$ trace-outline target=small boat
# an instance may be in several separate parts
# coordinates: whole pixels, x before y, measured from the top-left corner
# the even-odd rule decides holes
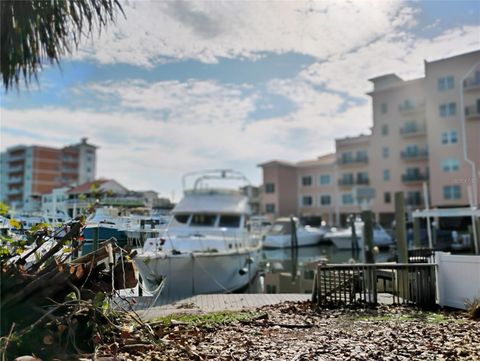
[[[330,240],[334,244],[337,249],[352,249],[352,246],[359,249],[363,248],[364,243],[363,236],[364,222],[358,218],[355,221],[355,231],[357,244],[352,244],[352,232],[351,228],[337,229],[333,228],[323,236],[325,240]],[[387,248],[394,243],[393,239],[378,223],[374,223],[373,228],[373,245],[382,248]]]
[[[227,170],[220,170],[195,173],[189,174],[198,176],[192,189],[186,189],[184,176],[184,197],[172,211],[172,218],[164,234],[160,237],[148,239],[143,247],[133,259],[137,266],[147,290],[154,293],[162,288],[162,295],[173,297],[196,294],[232,292],[247,287],[256,274],[261,256],[261,237],[249,231],[247,225],[250,209],[247,197],[238,190],[208,187],[204,181],[215,181],[248,180],[238,172]]]
[[[121,217],[119,209],[111,207],[102,207],[96,209],[93,215],[88,218],[86,226],[83,231],[84,243],[82,250],[82,254],[90,253],[93,249],[93,241],[97,238],[99,243],[100,243],[114,237],[120,245],[126,245],[127,237],[124,229],[123,231],[125,219]]]
[[[317,245],[327,232],[325,228],[303,227],[300,223],[297,218],[282,218],[278,218],[265,236],[263,242],[264,248],[283,248],[292,247],[292,219],[295,225],[297,242],[296,241],[296,246],[300,247]]]

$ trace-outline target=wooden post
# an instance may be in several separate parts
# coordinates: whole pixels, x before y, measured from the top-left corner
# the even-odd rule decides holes
[[[355,216],[353,215],[351,215],[349,219],[350,220],[352,236],[352,258],[355,258],[356,254],[357,254],[358,246],[356,231],[355,224]]]
[[[413,228],[414,244],[414,248],[416,249],[420,249],[422,245],[421,246],[420,231],[420,219],[418,218],[414,218],[413,221]]]
[[[480,218],[476,218],[475,225],[476,223],[476,229],[477,239],[478,237],[476,247],[475,246],[473,247],[475,255],[476,254],[480,254]],[[472,238],[473,242],[471,243],[475,242],[474,238]]]
[[[396,219],[395,228],[395,232],[397,244],[398,263],[407,263],[408,261],[407,241],[406,236],[405,208],[405,201],[403,192],[395,192],[395,221]]]
[[[364,211],[360,214],[364,223],[363,235],[364,241],[364,250],[363,250],[366,263],[375,263],[373,251],[374,244],[373,241],[373,219],[371,211]]]
[[[297,273],[298,251],[298,242],[296,229],[296,225],[293,215],[291,218],[290,216],[291,226],[291,257],[292,267],[291,274],[292,282],[296,279]]]
[[[94,251],[98,250],[99,244],[99,225],[97,225],[97,226],[93,228],[93,251]]]
[[[398,262],[404,264],[408,263],[408,252],[406,234],[405,207],[405,200],[403,192],[395,192],[395,219],[396,221],[395,230],[397,246],[397,250]],[[408,274],[408,268],[404,269],[398,271],[398,287],[399,285],[398,293],[403,299],[403,303],[409,299]]]

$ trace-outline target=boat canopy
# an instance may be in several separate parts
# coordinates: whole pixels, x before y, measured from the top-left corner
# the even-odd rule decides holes
[[[226,214],[250,214],[250,209],[248,199],[246,196],[238,192],[226,192],[209,190],[208,192],[194,191],[196,192],[186,193],[185,197],[180,201],[172,211],[173,214],[195,213]]]

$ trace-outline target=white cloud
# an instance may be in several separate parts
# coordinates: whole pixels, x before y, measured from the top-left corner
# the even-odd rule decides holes
[[[237,1],[171,2],[149,1],[133,2],[124,4],[126,19],[120,16],[116,25],[109,27],[99,39],[94,38],[92,42],[86,42],[76,57],[91,59],[104,63],[113,63],[120,62],[142,66],[152,66],[170,57],[177,59],[196,59],[204,62],[215,63],[220,57],[231,58],[245,57],[254,58],[263,52],[293,52],[311,55],[319,59],[326,59],[346,53],[357,47],[377,39],[380,34],[387,34],[400,27],[413,25],[414,11],[399,1],[380,1],[370,2],[358,0],[356,1],[327,1],[317,2],[295,1],[279,1],[275,2],[259,1],[241,2]]]

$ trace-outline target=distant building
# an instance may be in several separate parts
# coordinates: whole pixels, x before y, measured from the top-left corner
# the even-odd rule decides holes
[[[7,203],[13,208],[28,211],[38,210],[41,205],[42,194],[50,193],[55,188],[83,183],[95,179],[96,169],[96,146],[87,143],[87,138],[82,138],[80,143],[60,148],[55,148],[40,146],[26,146],[20,145],[9,148],[0,154],[0,200]]]
[[[344,223],[347,214],[370,208],[382,224],[389,225],[394,218],[394,192],[404,191],[408,210],[424,207],[423,182],[428,182],[430,205],[434,207],[454,207],[467,206],[474,202],[478,207],[480,196],[480,97],[480,50],[445,59],[425,63],[425,77],[406,81],[394,74],[384,75],[370,79],[373,84],[373,91],[368,94],[372,97],[373,123],[371,135],[336,139],[336,154],[323,156],[315,160],[292,163],[273,161],[259,164],[263,171],[263,180],[261,200],[262,213],[275,217],[293,214],[308,217],[314,215],[335,224]]]
[[[128,189],[113,179],[99,179],[71,187],[66,187],[53,189],[50,193],[42,195],[42,212],[49,214],[54,214],[58,212],[64,213],[72,217],[74,217],[85,212],[92,207],[110,206],[129,211],[135,210],[139,213],[157,211],[162,208],[167,213],[173,206],[168,199],[159,198],[157,192],[153,191],[133,191]]]
[[[241,192],[246,196],[249,198],[249,204],[251,211],[252,215],[257,215],[261,213],[260,187],[249,185],[241,187]]]

